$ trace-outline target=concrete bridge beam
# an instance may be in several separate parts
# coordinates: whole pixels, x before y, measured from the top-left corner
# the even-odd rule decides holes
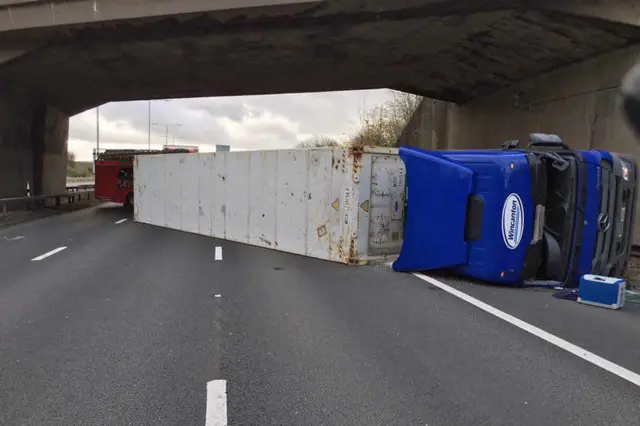
[[[554,0],[542,0],[534,6],[544,9],[565,13],[568,15],[592,18],[623,24],[634,26],[640,26],[640,1],[636,0],[566,0],[562,1]]]

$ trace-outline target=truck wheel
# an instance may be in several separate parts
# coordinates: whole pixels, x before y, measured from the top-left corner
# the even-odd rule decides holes
[[[544,258],[543,262],[545,269],[545,273],[546,279],[557,281],[563,281],[563,272],[567,266],[563,264],[563,256],[559,244],[552,234],[547,231],[545,231],[543,235],[543,248]]]
[[[132,193],[131,193],[127,195],[125,202],[125,206],[128,207],[133,207],[134,198],[134,194]]]

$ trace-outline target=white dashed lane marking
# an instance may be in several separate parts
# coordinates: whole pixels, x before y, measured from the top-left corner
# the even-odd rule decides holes
[[[66,246],[62,246],[55,249],[39,256],[32,259],[32,261],[40,261],[56,254],[68,248]]]
[[[215,380],[208,382],[207,387],[206,426],[227,426],[227,403],[226,380]]]

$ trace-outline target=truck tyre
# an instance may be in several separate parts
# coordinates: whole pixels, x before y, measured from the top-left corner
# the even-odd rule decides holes
[[[563,281],[564,278],[562,272],[565,268],[563,264],[563,258],[561,249],[557,241],[550,232],[545,231],[543,235],[543,249],[545,258],[543,262],[544,264],[546,278],[556,281]]]
[[[127,195],[125,202],[125,206],[128,207],[133,207],[134,198],[134,194],[132,193],[131,193]]]

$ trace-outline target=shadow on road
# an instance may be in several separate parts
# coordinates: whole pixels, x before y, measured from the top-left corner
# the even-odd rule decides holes
[[[59,206],[48,206],[35,209],[28,209],[9,212],[7,216],[0,216],[0,229],[6,228],[23,223],[29,222],[54,216],[86,209],[100,204],[94,200],[82,202],[72,203],[68,204],[64,203]]]
[[[129,218],[133,217],[133,208],[130,206],[123,206],[122,204],[110,203],[104,203],[100,204],[96,210],[96,214],[101,215],[105,217],[112,217],[115,219]]]

